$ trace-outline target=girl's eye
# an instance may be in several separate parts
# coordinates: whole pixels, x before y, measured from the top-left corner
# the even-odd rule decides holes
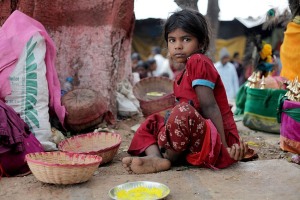
[[[191,40],[190,38],[184,38],[183,41],[187,42]]]
[[[171,38],[169,38],[168,41],[169,43],[173,43],[175,40]]]

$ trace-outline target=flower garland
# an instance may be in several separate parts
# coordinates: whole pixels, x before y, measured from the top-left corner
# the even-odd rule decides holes
[[[262,50],[260,52],[260,56],[261,60],[262,60],[268,63],[272,63],[273,62],[272,55],[272,46],[270,44],[266,43],[264,43],[263,46]]]
[[[263,42],[261,46],[261,50],[259,52],[259,59],[257,67],[258,70],[262,72],[262,76],[263,75],[267,76],[273,69],[274,64],[272,54],[272,46],[269,44],[265,42]]]

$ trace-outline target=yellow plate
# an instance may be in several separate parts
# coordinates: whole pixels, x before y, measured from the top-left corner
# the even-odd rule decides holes
[[[156,182],[144,181],[138,181],[136,182],[128,182],[117,186],[111,189],[110,190],[108,194],[112,199],[125,200],[145,200],[143,199],[151,200],[155,200],[162,199],[166,197],[167,197],[170,192],[170,189],[165,185],[161,183]]]

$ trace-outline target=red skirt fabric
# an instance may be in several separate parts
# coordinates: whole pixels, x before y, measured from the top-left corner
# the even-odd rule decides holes
[[[141,125],[135,134],[128,150],[128,153],[135,156],[141,156],[148,147],[153,144],[157,144],[160,149],[170,149],[177,152],[186,152],[186,160],[189,164],[201,167],[207,167],[215,169],[227,167],[236,162],[235,160],[231,159],[226,148],[221,143],[220,136],[212,122],[203,118],[194,107],[186,103],[180,103],[173,108],[168,119],[167,119],[165,125],[165,118],[158,114],[150,115]],[[227,144],[230,146],[235,143],[239,143],[239,138],[237,134],[225,133]]]

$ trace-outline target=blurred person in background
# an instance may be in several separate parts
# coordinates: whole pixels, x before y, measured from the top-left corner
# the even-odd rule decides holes
[[[148,71],[148,77],[152,77],[154,76],[154,72],[157,68],[156,60],[154,58],[150,58],[146,61],[147,63],[149,68]]]
[[[132,74],[133,78],[132,79],[132,83],[133,85],[139,81],[140,81],[140,74],[136,71],[137,69],[138,62],[142,61],[139,53],[135,52],[131,54],[131,62]]]
[[[151,54],[150,58],[154,58],[156,62],[157,67],[155,71],[153,71],[153,75],[156,76],[160,76],[162,73],[162,71],[164,67],[164,63],[166,59],[161,53],[161,48],[158,46],[153,46],[151,50]]]
[[[139,74],[139,78],[142,79],[148,77],[148,74],[149,66],[147,62],[140,60],[142,61],[139,61],[136,67],[135,71]]]
[[[141,61],[141,58],[139,53],[135,52],[133,54],[132,52],[131,58],[132,68],[132,72],[134,72],[136,67],[137,67],[138,62]]]
[[[237,72],[238,77],[239,81],[239,85],[242,85],[245,81],[243,73],[244,73],[243,65],[242,65],[239,52],[235,52],[233,55],[232,60],[230,62],[234,65]]]
[[[237,72],[235,67],[230,61],[230,56],[228,51],[225,47],[221,49],[219,54],[220,58],[220,60],[214,64],[216,68],[219,73],[223,83],[226,91],[227,97],[230,102],[235,100],[236,95],[239,88],[239,84]]]
[[[160,72],[160,76],[164,76],[167,77],[172,80],[175,78],[174,74],[171,68],[171,63],[173,62],[169,60],[171,60],[169,57],[168,55],[168,57],[163,64],[163,66]]]

